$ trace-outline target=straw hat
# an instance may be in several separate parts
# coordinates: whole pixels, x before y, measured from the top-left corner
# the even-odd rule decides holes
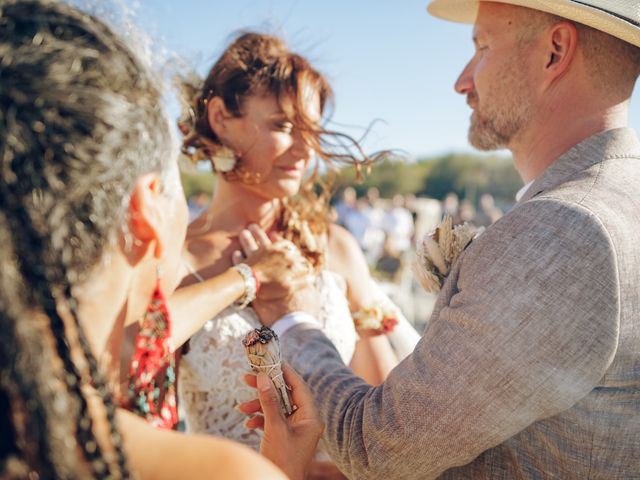
[[[640,47],[640,0],[494,0],[490,0],[495,2],[516,5],[546,12],[589,26]],[[480,0],[432,0],[426,9],[433,15],[450,21],[474,24]]]

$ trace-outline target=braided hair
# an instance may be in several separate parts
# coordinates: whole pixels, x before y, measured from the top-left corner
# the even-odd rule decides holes
[[[133,54],[102,22],[69,6],[50,0],[0,0],[0,266],[0,432],[0,477],[24,477],[33,472],[41,478],[128,478],[129,473],[119,433],[115,425],[115,405],[78,319],[78,307],[72,292],[88,277],[105,254],[105,249],[121,235],[130,193],[137,177],[147,172],[170,172],[170,129],[162,108],[158,83]],[[97,439],[94,429],[94,415],[86,392],[89,385],[99,393],[110,429],[110,445]]]

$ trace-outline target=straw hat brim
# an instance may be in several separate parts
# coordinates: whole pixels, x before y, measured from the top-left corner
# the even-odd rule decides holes
[[[632,2],[628,0],[616,0],[621,9],[628,8],[630,15],[628,19],[592,5],[588,1],[560,0],[490,0],[494,2],[510,4],[547,12],[586,25],[614,36],[634,45],[640,47],[640,10],[636,2]],[[456,22],[474,24],[480,0],[434,0],[426,7],[430,14],[443,19]]]

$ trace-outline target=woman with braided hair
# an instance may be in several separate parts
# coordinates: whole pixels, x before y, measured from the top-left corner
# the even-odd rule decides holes
[[[98,362],[109,347],[118,356],[120,329],[143,315],[153,292],[155,300],[172,292],[176,285],[187,220],[186,204],[182,195],[171,135],[155,79],[120,40],[97,19],[52,0],[1,0],[0,5],[0,266],[0,477],[5,478],[228,478],[284,478],[276,466],[244,447],[219,438],[192,436],[156,429],[134,415],[117,409]],[[275,460],[291,478],[301,478],[322,430],[305,387],[292,371],[284,371],[299,409],[287,419],[280,414],[267,378],[258,375],[267,428],[281,450],[297,453],[287,456],[268,450],[261,453]]]

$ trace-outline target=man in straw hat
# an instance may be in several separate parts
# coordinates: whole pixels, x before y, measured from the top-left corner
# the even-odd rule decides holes
[[[428,327],[413,354],[392,371],[385,383],[376,387],[366,385],[341,364],[338,354],[308,317],[298,314],[276,322],[290,363],[303,374],[312,389],[326,427],[326,446],[332,457],[349,477],[365,479],[484,478],[640,479],[640,144],[636,132],[626,127],[628,103],[640,70],[640,3],[636,0],[503,0],[496,2],[465,0],[433,0],[427,9],[434,15],[450,20],[474,23],[475,53],[454,85],[473,109],[469,134],[471,143],[481,149],[509,148],[525,184],[516,207],[472,242],[454,265],[442,289]]]

